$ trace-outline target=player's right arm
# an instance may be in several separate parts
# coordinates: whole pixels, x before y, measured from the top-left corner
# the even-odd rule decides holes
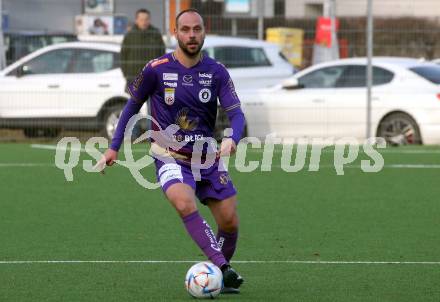
[[[134,81],[127,87],[127,91],[131,96],[124,108],[120,116],[116,130],[110,147],[104,154],[100,161],[96,164],[95,168],[102,168],[107,165],[109,166],[113,165],[118,156],[118,152],[122,144],[124,137],[126,127],[130,118],[139,112],[143,104],[154,92],[157,82],[157,77],[156,73],[149,62],[144,68]]]

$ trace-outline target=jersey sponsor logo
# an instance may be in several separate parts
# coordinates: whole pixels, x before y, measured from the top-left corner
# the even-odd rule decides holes
[[[188,86],[193,86],[193,82],[192,84],[193,79],[191,75],[184,75],[183,78],[183,85]]]
[[[175,122],[182,130],[191,131],[195,130],[197,127],[199,122],[198,118],[194,119],[195,120],[190,119],[188,115],[189,111],[189,108],[185,107],[178,111]]]
[[[212,73],[203,73],[199,72],[199,77],[202,78],[207,78],[212,79],[212,75],[213,77]]]
[[[174,135],[174,139],[178,142],[182,142],[184,140],[183,135],[179,134],[178,135]]]
[[[205,139],[203,134],[195,134],[193,135],[185,135],[184,138],[185,142],[194,142]]]
[[[199,93],[199,99],[202,103],[206,103],[210,101],[211,97],[211,93],[210,89],[206,88],[202,89],[201,89]]]
[[[212,80],[199,80],[199,84],[205,86],[211,86],[212,82]]]
[[[164,95],[164,100],[167,105],[172,105],[174,103],[175,99],[175,89],[173,88],[165,88]]]
[[[164,63],[170,62],[169,61],[169,59],[167,58],[163,58],[165,59],[162,59],[152,62],[151,66],[154,67],[155,67]]]
[[[178,74],[176,73],[163,73],[163,80],[176,81],[178,80]]]
[[[185,143],[195,142],[200,140],[204,140],[204,136],[203,134],[185,135],[177,134],[179,135],[173,135],[173,139],[174,137],[175,141],[180,142],[185,141]]]
[[[170,87],[176,88],[177,86],[177,82],[164,82],[164,85]]]

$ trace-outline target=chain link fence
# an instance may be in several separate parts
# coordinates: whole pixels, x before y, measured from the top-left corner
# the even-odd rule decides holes
[[[204,17],[207,34],[211,36],[237,37],[256,40],[260,37],[279,44],[280,52],[275,57],[291,64],[291,72],[281,74],[279,79],[274,75],[264,75],[271,67],[275,67],[270,53],[261,55],[255,50],[247,52],[238,49],[233,40],[206,52],[231,68],[231,73],[238,87],[247,80],[234,77],[234,67],[241,68],[244,75],[248,66],[249,86],[243,89],[243,108],[249,121],[247,127],[248,135],[262,136],[275,131],[283,137],[310,136],[342,136],[350,133],[347,129],[359,128],[356,135],[364,132],[365,117],[359,118],[365,109],[366,95],[356,89],[365,88],[365,68],[335,69],[308,79],[303,77],[279,90],[278,99],[269,93],[257,91],[267,82],[273,85],[311,66],[318,33],[317,19],[324,13],[322,5],[308,4],[304,16],[288,17],[286,0],[266,1],[264,16],[241,14],[237,15],[225,14],[225,2],[209,0],[171,1],[167,7],[172,11],[165,12],[162,20],[164,25],[168,16],[171,22],[176,12],[176,6],[197,8]],[[39,68],[54,71],[40,74],[28,74],[29,62],[25,62],[1,76],[0,99],[0,141],[53,142],[66,135],[85,137],[96,135],[107,135],[113,131],[120,111],[128,96],[124,91],[125,81],[118,69],[120,64],[118,53],[121,36],[105,42],[101,39],[100,45],[82,53],[78,51],[71,54],[66,50],[61,54],[41,60]],[[402,99],[402,106],[381,103],[374,105],[375,123],[373,134],[387,135],[402,143],[424,142],[423,137],[436,131],[437,119],[425,112],[440,113],[436,103],[440,106],[440,96],[435,93],[435,85],[440,85],[440,73],[422,68],[399,74],[382,66],[377,68],[373,82],[378,88],[373,94],[380,90],[380,85],[388,84],[401,76],[408,84],[396,92],[391,90],[382,92],[384,101],[391,102],[390,94]],[[409,17],[403,16],[383,17],[374,17],[374,56],[407,57],[428,61],[440,58],[440,18],[420,16]],[[339,56],[343,58],[365,57],[367,48],[367,16],[337,16]],[[24,55],[52,43],[76,40],[77,36],[71,35],[50,41],[45,36],[29,37],[20,41],[5,35],[9,65]],[[289,103],[303,98],[307,88],[328,90],[318,91],[309,104],[296,107]],[[60,71],[65,58],[71,55],[66,74]],[[410,94],[412,98],[429,99],[425,102],[410,102],[403,94]],[[74,72],[76,64],[81,64],[88,72]],[[306,128],[313,128],[318,123],[322,124],[321,130],[314,133]],[[223,128],[228,124],[223,114],[219,113]],[[256,45],[248,44],[250,48],[263,48]],[[253,0],[247,9],[253,10]],[[390,109],[393,105],[397,108],[394,112]],[[173,45],[168,45],[168,51],[172,50]],[[145,5],[139,1],[139,8]],[[260,80],[255,78],[261,72]],[[37,56],[31,60],[39,61]],[[350,100],[357,103],[347,104]],[[340,78],[336,79],[338,71]]]

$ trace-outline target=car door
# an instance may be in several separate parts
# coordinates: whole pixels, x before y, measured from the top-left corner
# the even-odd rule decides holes
[[[58,101],[59,97],[59,93],[63,86],[63,76],[68,70],[73,58],[74,50],[66,48],[52,50],[42,54],[26,62],[19,66],[2,79],[2,84],[0,88],[0,110],[2,117],[9,118],[44,117],[53,117],[58,116],[60,109]]]
[[[265,128],[267,133],[274,132],[280,137],[289,138],[297,138],[301,137],[312,138],[325,138],[328,134],[327,119],[326,96],[333,88],[343,72],[344,67],[337,66],[313,70],[306,74],[298,75],[297,79],[299,85],[291,88],[276,88],[264,90],[260,93],[258,101],[253,102],[251,96],[246,99],[246,111],[248,119],[254,128],[258,129],[257,133],[262,133],[262,129]]]
[[[288,90],[283,90],[287,97],[283,99],[287,110],[284,114],[291,120],[290,131],[295,136],[314,138],[325,138],[329,136],[328,125],[327,100],[329,94],[333,93],[335,85],[343,73],[345,68],[344,66],[331,66],[314,70],[298,77],[298,89]]]
[[[326,96],[326,100],[328,113],[328,135],[336,138],[351,137],[358,139],[362,139],[366,137],[367,103],[367,92],[366,65],[356,65],[347,65],[343,73],[337,82],[334,89]],[[380,101],[381,96],[386,89],[386,83],[390,82],[394,76],[392,72],[379,67],[373,67],[372,107],[377,105]]]
[[[62,108],[60,111],[60,116],[67,117],[91,117],[96,116],[98,112],[106,101],[115,96],[124,96],[125,81],[119,68],[119,53],[111,51],[95,49],[81,48],[76,48],[74,59],[69,69],[69,73],[64,76],[61,92],[60,105]]]

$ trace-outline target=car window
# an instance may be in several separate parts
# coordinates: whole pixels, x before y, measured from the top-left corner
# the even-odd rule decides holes
[[[340,78],[346,68],[345,66],[334,66],[330,67],[327,67],[316,70],[309,73],[299,78],[298,81],[300,85],[305,88],[332,88],[336,87],[336,84]]]
[[[394,77],[394,73],[385,69],[378,67],[373,67],[373,84],[374,86],[379,85],[386,84],[392,81]]]
[[[55,35],[51,36],[47,36],[47,44],[50,45],[60,43],[68,42],[72,41],[76,41],[78,40],[74,37],[76,36],[62,35]]]
[[[25,50],[24,56],[25,55],[35,51],[48,45],[48,44],[45,38],[43,37],[23,37],[22,42],[21,42]]]
[[[336,87],[342,88],[346,88],[367,87],[367,78],[366,74],[367,70],[366,65],[352,65],[347,67],[342,75],[338,81]],[[392,72],[382,68],[374,66],[373,69],[373,86],[382,85],[391,82],[394,76]]]
[[[366,87],[366,66],[364,65],[351,65],[346,67],[343,73],[336,83],[336,87],[341,88],[349,88],[362,87]]]
[[[71,73],[95,73],[107,71],[113,69],[117,63],[117,58],[113,52],[97,50],[85,49],[80,49],[77,54],[73,63]]]
[[[242,47],[229,46],[231,47],[222,46],[224,47],[215,47],[212,49],[206,49],[207,53],[217,60],[223,64],[228,68],[241,68],[250,67],[271,66],[271,64],[262,48]]]
[[[25,75],[32,74],[52,74],[67,73],[70,64],[73,57],[74,49],[58,49],[43,54],[22,65],[22,70]]]
[[[429,81],[435,84],[440,84],[440,66],[418,66],[420,67],[416,67],[410,68],[410,70]]]

